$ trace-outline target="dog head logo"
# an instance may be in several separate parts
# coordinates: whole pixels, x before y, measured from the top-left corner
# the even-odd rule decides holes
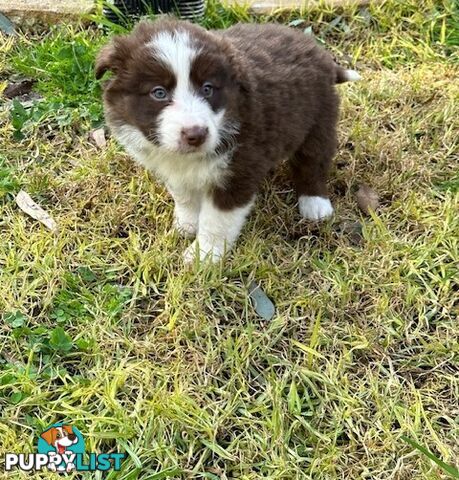
[[[75,458],[75,454],[82,454],[85,450],[84,440],[80,432],[76,427],[62,423],[57,423],[45,430],[40,436],[38,443],[38,453],[46,454],[51,458],[56,459],[55,466],[58,471],[64,469],[69,471],[75,468],[72,460]],[[58,459],[62,460],[59,464],[57,461]]]
[[[41,438],[46,441],[47,444],[54,447],[56,453],[62,454],[69,450],[67,448],[79,442],[77,435],[73,432],[73,427],[68,425],[61,425],[63,426],[52,427],[42,433]]]

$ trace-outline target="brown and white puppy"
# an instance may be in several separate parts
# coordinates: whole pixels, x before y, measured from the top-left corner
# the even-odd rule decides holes
[[[185,260],[191,260],[199,249],[200,258],[209,257],[216,261],[235,242],[250,210],[260,184],[269,171],[283,159],[289,158],[299,199],[299,209],[302,216],[310,220],[319,220],[331,216],[333,209],[327,195],[326,181],[329,168],[336,149],[336,129],[339,101],[334,84],[360,78],[356,72],[340,68],[325,50],[318,46],[313,38],[288,27],[276,25],[238,25],[223,31],[207,31],[196,25],[172,19],[140,23],[131,34],[114,38],[99,54],[96,65],[96,75],[99,79],[108,69],[114,73],[105,85],[104,100],[107,121],[114,135],[134,158],[162,179],[175,201],[175,225],[182,234],[196,235],[196,241],[185,251]]]

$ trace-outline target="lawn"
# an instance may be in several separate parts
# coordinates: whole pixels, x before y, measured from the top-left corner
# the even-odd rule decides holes
[[[100,26],[60,25],[46,33],[37,28],[17,37],[0,36],[0,91],[20,76],[35,79],[34,94],[1,101],[0,119],[0,452],[34,452],[40,431],[63,418],[77,426],[86,439],[87,451],[129,453],[121,471],[108,474],[107,479],[347,479],[394,480],[455,478],[404,439],[409,438],[452,467],[459,467],[459,279],[459,12],[453,1],[407,0],[337,10],[322,6],[306,11],[255,18],[244,8],[229,9],[211,1],[204,24],[217,29],[240,21],[281,21],[314,34],[342,63],[358,70],[364,80],[338,87],[341,95],[340,146],[329,188],[337,211],[333,220],[317,225],[300,221],[287,171],[280,170],[265,184],[235,250],[221,265],[185,266],[180,257],[189,242],[172,231],[173,202],[163,187],[126,155],[112,138],[102,150],[89,139],[89,132],[103,123],[99,84],[93,77],[93,57],[114,31]],[[22,189],[56,220],[59,230],[54,233],[19,210],[14,197]],[[248,284],[256,280],[277,307],[271,322],[258,317],[248,297]],[[364,183],[379,193],[380,207],[366,216],[357,208],[355,190]],[[15,472],[7,478],[28,478],[31,474]]]

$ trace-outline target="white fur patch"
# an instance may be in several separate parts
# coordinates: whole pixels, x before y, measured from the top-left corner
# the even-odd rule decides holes
[[[183,129],[194,127],[208,128],[208,134],[205,142],[199,149],[203,151],[214,152],[220,141],[219,132],[224,123],[224,109],[215,113],[208,102],[197,93],[190,80],[191,69],[194,58],[199,54],[200,50],[193,45],[189,35],[186,31],[180,31],[162,32],[153,38],[149,44],[154,56],[165,64],[174,73],[176,80],[176,85],[172,95],[172,104],[164,108],[158,117],[157,126],[159,143],[171,151],[179,151],[184,147],[181,142],[181,133]]]
[[[224,254],[234,243],[238,237],[245,222],[247,216],[252,208],[254,201],[244,206],[227,211],[223,211],[216,207],[210,198],[204,198],[201,207],[199,218],[199,222],[197,239],[187,249],[184,254],[184,260],[191,263],[197,254],[201,260],[208,258],[212,261],[215,262],[222,258]],[[199,245],[199,253],[197,250]]]
[[[299,199],[299,209],[300,213],[304,218],[315,221],[324,219],[330,217],[333,213],[333,208],[331,203],[329,199],[318,196],[308,196],[302,195]]]
[[[153,50],[154,56],[165,64],[167,68],[171,68],[176,77],[178,83],[183,82],[187,84],[189,80],[190,69],[192,61],[199,52],[199,50],[192,46],[188,32],[183,31],[161,32],[152,39],[149,45]]]
[[[180,234],[186,237],[191,237],[197,234],[199,217],[201,205],[201,196],[200,192],[192,191],[175,190],[168,185],[167,187],[173,198],[175,203],[174,216],[174,226]]]
[[[209,155],[198,152],[184,155],[172,152],[151,143],[147,139],[139,129],[130,125],[112,126],[112,131],[121,144],[125,147],[128,153],[138,162],[158,175],[172,190],[183,191],[204,191],[214,185],[224,185],[228,165],[231,153],[227,153],[220,155]]]
[[[354,70],[350,69],[347,69],[346,72],[346,79],[349,81],[358,81],[362,78],[358,72]]]

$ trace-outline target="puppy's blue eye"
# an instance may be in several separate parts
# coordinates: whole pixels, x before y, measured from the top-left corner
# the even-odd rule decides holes
[[[214,89],[213,85],[211,83],[207,82],[202,86],[201,91],[202,95],[206,98],[208,98],[212,96]]]
[[[168,94],[165,88],[161,87],[156,87],[151,91],[151,95],[155,100],[162,101],[168,100]]]

